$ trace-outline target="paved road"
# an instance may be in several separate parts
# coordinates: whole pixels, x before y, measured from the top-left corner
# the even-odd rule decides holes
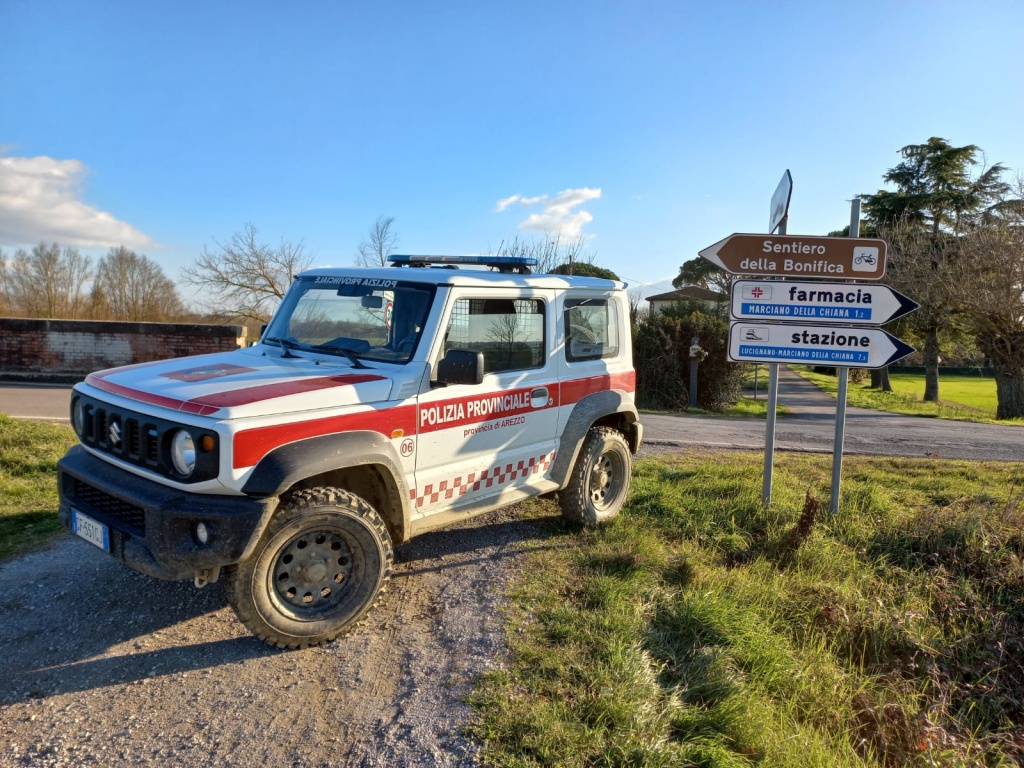
[[[882,413],[858,408],[848,408],[844,453],[952,458],[986,460],[1024,461],[1024,427],[968,423]],[[692,447],[764,450],[764,420],[701,416],[648,414],[643,416],[646,443],[664,448]],[[776,444],[778,450],[798,450],[831,453],[833,449],[835,399],[785,368],[780,375],[780,401],[791,412],[777,421]],[[0,383],[0,412],[13,416],[68,422],[71,389],[67,386]]]
[[[0,412],[13,417],[69,422],[71,386],[58,384],[29,384],[0,382]]]
[[[844,454],[864,454],[1016,461],[1024,461],[1024,427],[972,423],[884,413],[860,408],[848,408]],[[836,399],[784,368],[780,372],[779,402],[791,410],[788,415],[777,420],[776,447],[781,450],[798,450],[831,453],[833,449]],[[745,448],[763,451],[765,443],[765,424],[763,420],[681,415],[644,415],[645,442],[655,446],[674,447]]]

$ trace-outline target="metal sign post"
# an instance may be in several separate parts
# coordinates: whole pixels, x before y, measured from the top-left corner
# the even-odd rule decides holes
[[[837,370],[838,376],[838,384],[835,429],[830,498],[830,514],[834,515],[838,514],[841,492],[841,480],[843,459],[849,368],[840,366]],[[854,239],[859,236],[860,224],[861,200],[859,196],[851,200],[851,212],[849,236]]]
[[[765,508],[771,505],[773,478],[773,470],[778,392],[779,364],[769,364],[768,368],[769,376],[768,380],[764,467],[763,472],[762,503]],[[793,183],[790,171],[787,168],[771,200],[770,207],[769,235],[777,233],[783,237],[787,234],[789,209],[791,200]],[[755,375],[755,397],[756,395],[756,373]],[[701,256],[708,258],[702,251]]]

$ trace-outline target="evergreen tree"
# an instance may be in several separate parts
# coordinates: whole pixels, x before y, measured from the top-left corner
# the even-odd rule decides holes
[[[871,225],[891,241],[890,273],[895,284],[922,304],[911,319],[924,341],[923,355],[926,371],[924,401],[939,401],[938,367],[940,356],[940,334],[952,326],[953,306],[949,292],[949,281],[944,279],[950,258],[955,258],[957,237],[1008,193],[1010,186],[1001,178],[1006,168],[1000,164],[979,168],[980,148],[975,145],[955,147],[943,138],[933,137],[924,143],[904,146],[900,151],[903,161],[883,175],[885,182],[896,186],[895,191],[880,189],[876,194],[863,196],[865,212]]]

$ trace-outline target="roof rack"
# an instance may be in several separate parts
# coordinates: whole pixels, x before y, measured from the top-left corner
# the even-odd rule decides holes
[[[484,266],[492,268],[504,273],[531,274],[531,267],[537,266],[537,259],[529,257],[497,256],[491,255],[467,256],[391,255],[386,258],[394,267],[419,267],[438,266],[443,268],[456,269],[460,266]]]

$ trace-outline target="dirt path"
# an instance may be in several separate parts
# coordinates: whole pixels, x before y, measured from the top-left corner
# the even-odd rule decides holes
[[[49,549],[0,565],[0,766],[396,766],[476,766],[478,747],[463,736],[470,709],[462,702],[477,675],[493,667],[503,648],[498,600],[519,557],[528,550],[555,545],[538,527],[518,520],[514,507],[420,539],[399,550],[395,577],[381,604],[355,632],[331,645],[299,652],[277,652],[249,636],[227,606],[220,584],[198,591],[189,583],[160,582],[132,572],[84,542],[65,536]]]

